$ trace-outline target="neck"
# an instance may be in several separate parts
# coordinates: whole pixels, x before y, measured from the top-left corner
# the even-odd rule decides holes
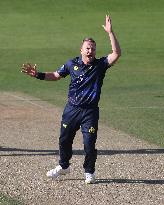
[[[94,59],[91,60],[82,56],[82,60],[85,65],[92,63]]]

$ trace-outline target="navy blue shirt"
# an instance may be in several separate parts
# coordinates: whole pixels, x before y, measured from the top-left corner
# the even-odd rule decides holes
[[[89,108],[90,107],[96,107],[98,106],[99,98],[100,100],[101,89],[105,75],[106,70],[110,67],[107,57],[103,57],[99,59],[95,59],[92,63],[85,65],[82,60],[81,56],[68,61],[68,62],[58,69],[57,71],[61,77],[65,77],[70,74],[71,79],[70,86],[69,84],[68,100],[69,104],[73,105],[74,106],[85,107]]]

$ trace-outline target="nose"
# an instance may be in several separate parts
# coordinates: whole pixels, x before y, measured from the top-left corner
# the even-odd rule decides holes
[[[90,53],[91,53],[95,50],[91,48],[87,51]]]

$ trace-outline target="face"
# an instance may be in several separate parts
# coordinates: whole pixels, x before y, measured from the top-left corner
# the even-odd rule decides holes
[[[96,45],[92,42],[88,41],[84,41],[83,45],[82,46],[80,52],[81,50],[82,59],[85,64],[91,63],[94,59],[96,55]]]

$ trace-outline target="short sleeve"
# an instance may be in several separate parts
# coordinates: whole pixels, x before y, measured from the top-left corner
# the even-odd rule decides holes
[[[59,68],[58,69],[57,71],[60,76],[65,78],[66,76],[70,74],[68,63],[67,63],[63,65]]]
[[[100,60],[103,65],[102,67],[106,70],[111,67],[111,66],[108,61],[108,56],[107,56],[100,58]]]

